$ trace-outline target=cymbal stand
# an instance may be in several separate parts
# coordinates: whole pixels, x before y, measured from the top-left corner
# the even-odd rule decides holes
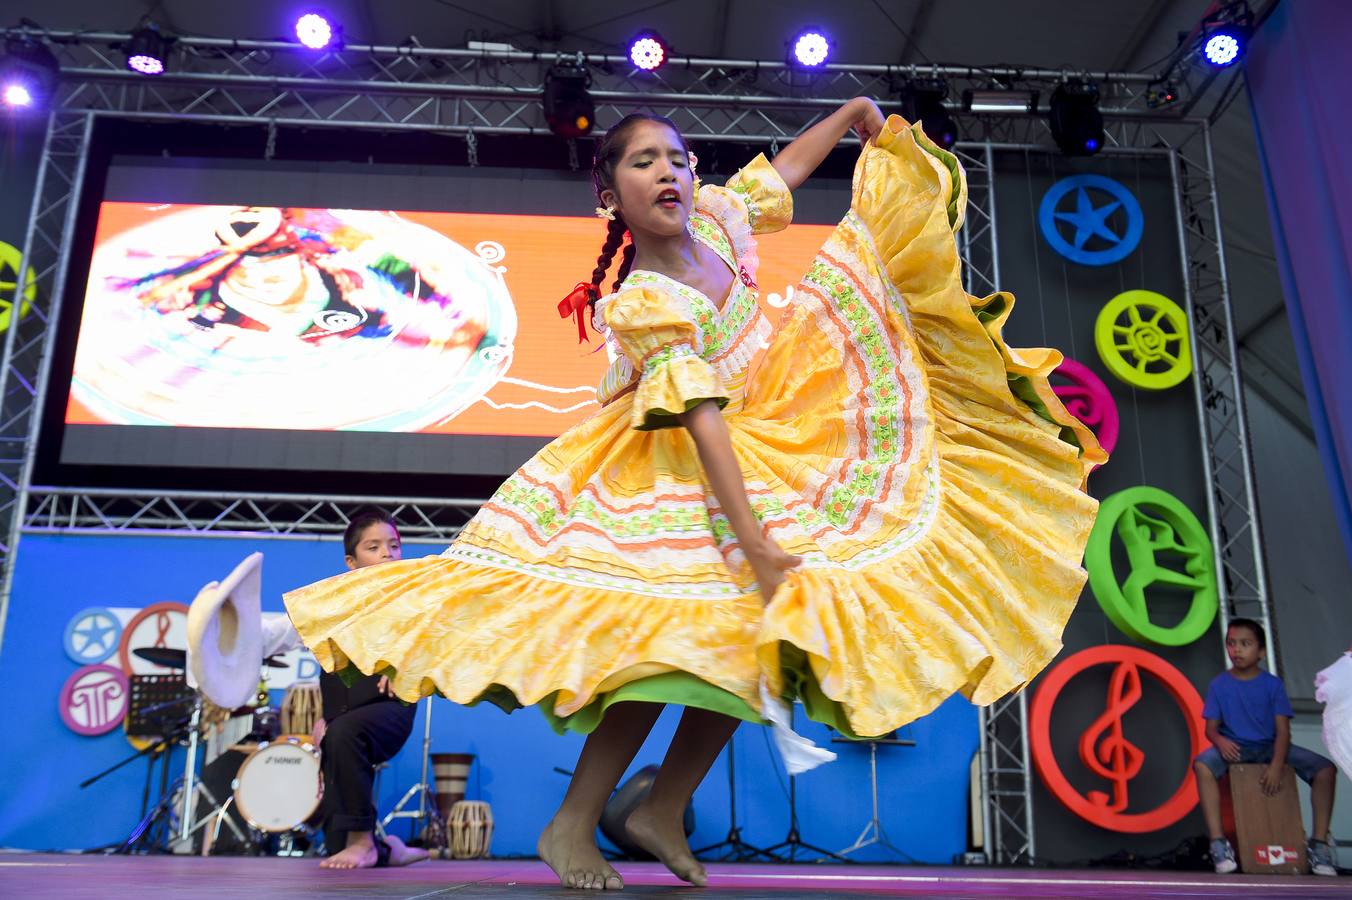
[[[223,815],[234,797],[229,797],[224,803],[220,802],[206,785],[196,774],[197,757],[200,744],[200,731],[203,703],[201,694],[196,692],[188,732],[188,740],[184,775],[181,780],[182,808],[179,818],[179,837],[170,845],[187,843],[194,833],[210,825],[213,816],[221,817],[241,843],[247,843],[247,838],[234,821]],[[200,793],[211,809],[200,822],[194,822],[197,808],[197,797]],[[216,824],[216,833],[219,834],[220,820]]]
[[[445,845],[445,824],[435,799],[433,788],[429,779],[430,757],[430,738],[432,714],[432,697],[428,696],[425,702],[421,773],[420,781],[408,789],[391,811],[378,821],[376,829],[382,837],[393,820],[407,818],[416,820],[419,824],[414,828],[426,828],[429,843],[439,846]],[[404,809],[416,796],[418,809]]]

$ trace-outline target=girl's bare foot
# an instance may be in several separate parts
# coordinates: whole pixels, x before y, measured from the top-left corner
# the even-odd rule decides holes
[[[338,853],[323,860],[320,864],[322,868],[341,869],[371,868],[377,864],[378,855],[371,832],[349,832],[345,848]]]
[[[594,829],[571,825],[556,815],[542,834],[537,845],[537,853],[550,867],[559,878],[562,885],[568,888],[592,890],[620,890],[624,886],[622,878],[603,858],[595,842]]]
[[[388,865],[392,867],[404,866],[425,860],[429,857],[428,851],[420,848],[410,848],[398,837],[391,835],[386,835],[385,840],[390,849]]]
[[[631,841],[656,857],[676,876],[694,885],[702,887],[707,884],[707,877],[704,867],[692,855],[684,832],[682,815],[672,816],[653,811],[647,803],[642,803],[632,812],[625,823],[625,829]]]

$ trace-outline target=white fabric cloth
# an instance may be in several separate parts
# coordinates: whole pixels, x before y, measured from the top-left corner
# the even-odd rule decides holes
[[[1315,678],[1315,698],[1326,705],[1323,714],[1323,734],[1324,742],[1334,761],[1345,774],[1352,776],[1352,650],[1341,656],[1332,664],[1318,673]]]
[[[811,741],[793,730],[792,708],[781,698],[772,695],[763,677],[760,682],[760,693],[764,714],[772,727],[775,743],[789,775],[797,775],[838,758],[834,752],[818,747]]]

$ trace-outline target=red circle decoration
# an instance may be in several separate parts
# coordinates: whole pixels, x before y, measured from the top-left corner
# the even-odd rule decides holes
[[[1203,700],[1185,676],[1162,658],[1140,648],[1121,645],[1106,645],[1083,650],[1066,659],[1045,675],[1030,708],[1029,739],[1034,764],[1044,784],[1059,801],[1078,816],[1104,829],[1125,833],[1146,833],[1165,828],[1183,819],[1197,804],[1198,796],[1190,765],[1174,795],[1157,808],[1144,812],[1126,813],[1128,783],[1140,771],[1145,755],[1122,734],[1122,714],[1140,698],[1140,670],[1144,670],[1162,683],[1186,719],[1190,736],[1189,761],[1206,747]],[[1073,678],[1097,665],[1115,665],[1104,711],[1082,735],[1078,754],[1086,767],[1112,783],[1112,794],[1094,790],[1083,796],[1070,784],[1054,758],[1050,736],[1051,712],[1060,693]]]
[[[143,647],[171,647],[187,650],[186,627],[188,606],[178,602],[167,601],[152,604],[137,612],[123,629],[118,652],[122,670],[129,676],[136,674],[172,674],[175,670],[159,666],[131,656],[131,650]]]
[[[62,720],[72,731],[85,736],[101,735],[118,727],[128,711],[130,700],[128,677],[121,670],[108,665],[96,664],[79,668],[67,679],[60,693],[59,710]]]

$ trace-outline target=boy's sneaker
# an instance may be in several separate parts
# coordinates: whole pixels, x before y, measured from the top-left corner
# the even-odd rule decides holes
[[[1324,876],[1337,876],[1337,870],[1333,862],[1332,849],[1328,842],[1311,839],[1308,843],[1307,852],[1308,861],[1314,874]]]
[[[1234,872],[1238,868],[1233,849],[1228,840],[1224,838],[1212,839],[1210,846],[1210,855],[1214,865],[1214,869],[1217,874],[1226,874]]]

